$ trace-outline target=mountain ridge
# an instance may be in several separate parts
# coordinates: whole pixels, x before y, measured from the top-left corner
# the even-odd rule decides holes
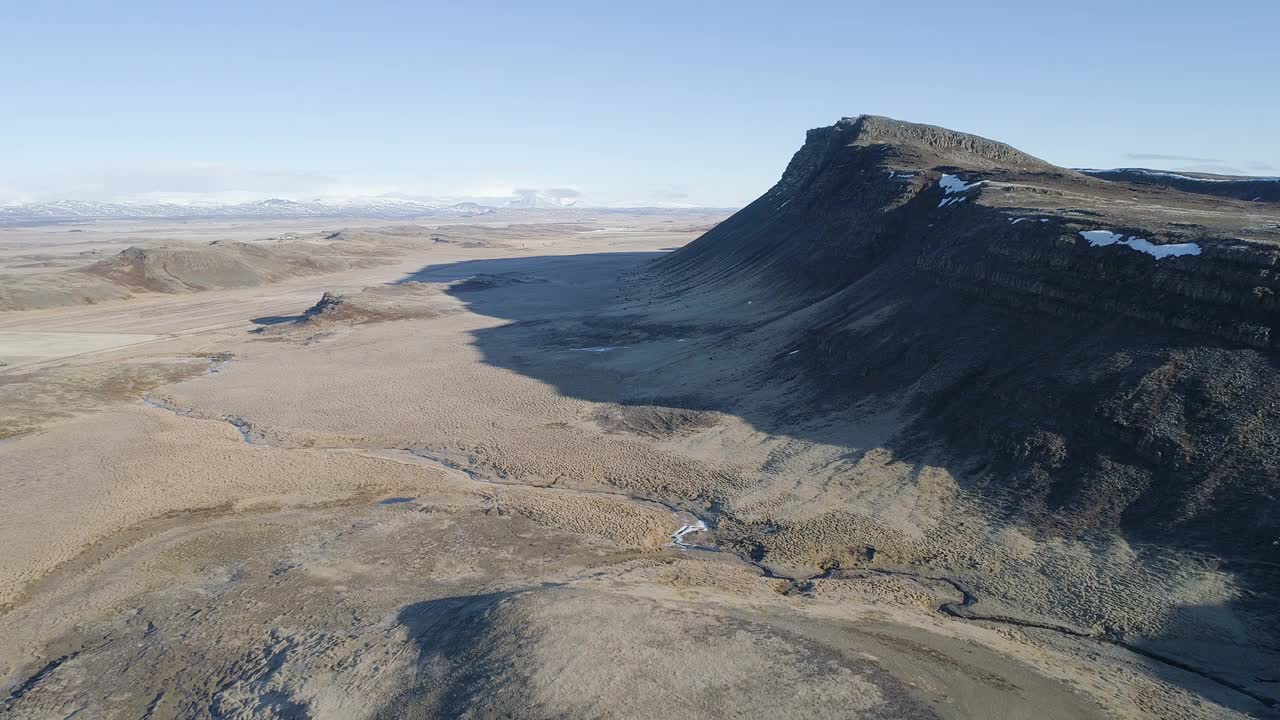
[[[1146,168],[1128,168],[1096,169],[1086,168],[1077,170],[1083,174],[1100,179],[1166,187],[1192,193],[1202,194],[1253,202],[1280,203],[1280,177],[1260,176],[1237,176],[1157,170]]]
[[[101,202],[68,200],[0,206],[0,221],[57,220],[134,219],[255,218],[268,219],[302,217],[366,217],[372,219],[406,219],[418,217],[467,217],[496,213],[496,208],[466,202],[450,204],[409,200],[377,198],[339,201],[298,201],[279,198],[270,198],[257,201],[228,204],[195,204],[131,202]]]

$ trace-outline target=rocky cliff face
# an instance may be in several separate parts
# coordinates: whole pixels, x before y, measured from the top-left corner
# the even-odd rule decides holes
[[[1043,162],[1003,144],[945,129],[862,115],[810,132],[779,182],[759,199],[684,249],[664,258],[657,268],[677,292],[724,296],[726,318],[743,297],[768,305],[771,326],[786,329],[788,346],[809,350],[775,371],[801,380],[822,401],[876,398],[902,405],[916,418],[902,446],[942,445],[967,472],[967,484],[1001,511],[1050,533],[1116,529],[1181,543],[1208,543],[1235,553],[1280,555],[1280,521],[1274,515],[1280,485],[1280,211],[1259,205],[1098,179]]]

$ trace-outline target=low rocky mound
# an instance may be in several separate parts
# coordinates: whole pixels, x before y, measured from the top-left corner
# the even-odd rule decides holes
[[[410,282],[393,285],[368,287],[356,292],[326,291],[318,302],[297,316],[259,318],[255,320],[260,326],[255,332],[260,335],[309,340],[330,334],[329,330],[334,326],[345,326],[410,319],[420,319],[438,317],[458,311],[460,305],[443,293],[440,286],[422,283]]]
[[[990,502],[993,510],[1043,533],[1082,534],[1119,531],[1143,539],[1214,549],[1235,556],[1280,556],[1280,295],[1280,210],[1159,187],[1096,179],[1043,162],[1000,143],[943,129],[865,116],[811,131],[778,183],[760,198],[688,246],[658,260],[655,268],[676,318],[737,323],[740,349],[775,348],[754,370],[772,385],[799,387],[791,402],[831,411],[870,401],[912,418],[891,449],[901,457],[940,452],[966,489]]]
[[[304,313],[303,320],[307,323],[334,321],[350,323],[377,322],[403,319],[437,317],[457,310],[457,303],[443,294],[439,287],[421,283],[401,283],[396,285],[374,286],[355,293],[342,293],[326,292],[318,302]]]
[[[350,315],[352,311],[352,305],[346,295],[330,291],[326,291],[318,302],[304,312],[303,318],[313,320],[319,318],[333,318]]]
[[[717,412],[668,405],[693,404],[683,398],[669,400],[667,405],[656,399],[653,404],[641,404],[637,403],[610,405],[598,412],[595,419],[598,425],[608,433],[631,433],[657,439],[662,439],[695,433],[714,426],[721,418]]]
[[[454,282],[450,286],[451,292],[467,292],[534,283],[545,283],[545,279],[525,273],[479,273],[467,278]]]

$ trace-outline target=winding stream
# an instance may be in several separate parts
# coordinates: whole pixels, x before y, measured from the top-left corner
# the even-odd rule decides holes
[[[727,554],[758,569],[763,576],[788,582],[786,594],[811,592],[815,581],[857,581],[876,575],[887,575],[949,585],[960,597],[959,601],[951,600],[940,603],[935,611],[958,620],[996,624],[1047,631],[1122,648],[1142,657],[1197,676],[1252,699],[1268,708],[1280,706],[1279,700],[1255,692],[1239,683],[1213,672],[1145,648],[1108,633],[1092,633],[1065,626],[1000,615],[984,615],[972,611],[980,599],[959,581],[944,575],[933,576],[911,571],[861,567],[846,571],[836,567],[809,576],[799,577],[781,574],[748,554],[719,546],[689,543],[685,539],[692,534],[712,532],[721,513],[703,514],[660,498],[641,496],[615,491],[557,487],[553,485],[537,485],[488,477],[445,457],[418,448],[329,448],[290,448],[330,452],[375,451],[404,454],[449,470],[461,472],[475,482],[492,485],[539,489],[556,492],[606,496],[617,499],[660,506],[671,512],[681,526],[670,535],[672,547],[680,551],[701,551]],[[165,402],[144,398],[142,402],[148,406],[193,419],[219,420],[233,426],[246,444],[264,448],[284,447],[270,444],[265,434],[255,430],[252,423],[238,416],[210,418]]]

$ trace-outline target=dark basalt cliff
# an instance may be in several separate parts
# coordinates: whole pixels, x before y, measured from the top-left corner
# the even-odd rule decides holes
[[[900,441],[904,448],[942,445],[965,468],[963,482],[1001,511],[1050,532],[1127,531],[1146,538],[1213,547],[1236,554],[1280,556],[1280,332],[1280,213],[1248,203],[1099,179],[1046,163],[1001,143],[930,126],[864,115],[811,131],[777,185],[743,210],[656,266],[675,297],[698,298],[727,319],[743,317],[743,334],[761,331],[762,323],[802,354],[777,358],[768,372],[808,388],[817,403],[847,403],[873,398],[909,409],[914,425]],[[755,303],[751,322],[740,313],[747,297]]]

